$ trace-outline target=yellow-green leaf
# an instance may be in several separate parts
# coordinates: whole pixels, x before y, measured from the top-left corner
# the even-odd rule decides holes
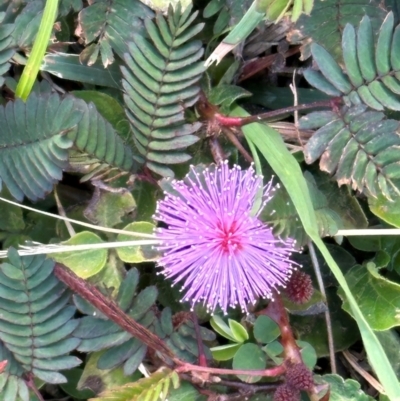
[[[56,261],[65,265],[81,278],[88,278],[100,272],[105,265],[107,260],[107,250],[103,249],[94,249],[92,250],[86,250],[52,254],[52,258]],[[84,231],[73,236],[67,241],[63,242],[64,245],[97,244],[103,242],[99,236],[91,232]]]
[[[154,261],[158,259],[159,255],[157,251],[150,245],[144,245],[142,246],[134,246],[118,248],[117,253],[121,260],[127,263],[140,263],[146,261]],[[154,228],[154,224],[147,222],[134,222],[127,225],[124,229],[126,231],[130,231],[142,233],[149,234],[153,233]],[[123,234],[119,234],[117,238],[118,241],[131,241],[133,237]],[[138,240],[143,239],[149,239],[145,238],[137,237]]]

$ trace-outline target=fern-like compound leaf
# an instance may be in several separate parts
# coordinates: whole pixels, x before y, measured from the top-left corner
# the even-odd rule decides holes
[[[0,375],[0,401],[30,401],[28,386],[23,378],[25,372],[21,365],[17,362],[10,351],[0,342],[0,361],[8,361],[5,370]]]
[[[142,400],[151,401],[166,401],[169,390],[178,388],[180,383],[178,374],[177,373],[166,368],[161,368],[150,376],[139,380],[133,383],[130,383],[107,390],[102,393],[97,397],[90,400],[93,401],[138,401]]]
[[[192,363],[195,363],[198,358],[198,344],[196,336],[196,332],[192,321],[184,312],[175,314],[174,319],[170,308],[166,306],[163,310],[159,318],[154,323],[154,330],[156,335],[164,340],[171,350],[182,359]],[[199,327],[199,333],[202,341],[210,342],[215,340],[216,336],[214,332],[204,327]],[[207,359],[212,359],[211,353],[208,347],[203,343],[203,350]],[[172,324],[174,320],[176,324]]]
[[[173,176],[173,171],[164,165],[186,162],[190,157],[183,150],[194,143],[199,139],[193,134],[201,127],[199,123],[189,124],[185,122],[184,109],[193,105],[197,101],[199,90],[198,82],[204,70],[202,63],[198,61],[203,54],[202,43],[191,39],[202,30],[204,24],[190,25],[198,13],[191,14],[191,6],[181,13],[181,7],[177,6],[175,13],[170,7],[167,21],[162,15],[157,15],[155,22],[149,19],[145,20],[145,26],[150,40],[138,35],[134,35],[134,41],[129,44],[129,54],[125,55],[126,66],[122,68],[125,105],[128,118],[131,124],[135,144],[141,156],[138,160],[144,163],[151,170],[163,176]]]
[[[2,129],[2,134],[0,140],[0,184],[3,182],[15,198],[20,201],[26,196],[33,201],[43,197],[46,193],[50,192],[55,182],[61,179],[63,170],[68,164],[68,149],[74,144],[65,134],[77,125],[82,117],[82,112],[78,110],[72,97],[67,97],[62,100],[57,94],[39,96],[32,92],[26,103],[19,99],[0,107],[0,125]]]
[[[87,103],[79,99],[75,99],[75,107],[83,113],[82,118],[78,124],[72,131],[67,134],[67,138],[72,140],[76,149],[86,156],[79,158],[79,164],[94,165],[99,166],[95,173],[109,169],[110,167],[117,168],[123,171],[132,172],[136,171],[137,165],[133,157],[131,147],[124,143],[122,139],[116,132],[112,125],[99,113],[93,103]],[[77,157],[69,160],[72,165]]]
[[[400,179],[400,136],[397,132],[400,123],[395,120],[387,119],[382,112],[368,111],[368,107],[362,104],[349,108],[345,106],[338,112],[317,112],[311,113],[300,120],[300,129],[312,129],[319,128],[310,139],[304,149],[306,163],[312,163],[320,158],[320,169],[331,174],[335,173],[335,177],[340,185],[345,184],[351,185],[354,190],[363,191],[374,197],[381,193],[390,200],[392,191],[400,192],[395,182]]]
[[[58,12],[60,16],[65,16],[72,10],[76,12],[79,12],[83,7],[83,5],[82,0],[60,0],[59,4],[59,8]]]
[[[104,369],[109,369],[122,364],[124,365],[124,371],[126,375],[132,374],[138,367],[142,361],[147,350],[146,346],[126,332],[113,322],[104,319],[104,316],[92,308],[85,302],[78,297],[74,297],[78,308],[86,313],[89,311],[90,315],[82,318],[78,327],[73,334],[82,339],[79,350],[83,352],[89,352],[98,351],[104,349],[108,349],[100,358],[98,362],[98,367]],[[136,295],[136,290],[139,278],[139,272],[135,269],[131,269],[124,280],[119,289],[117,300],[119,307],[131,317],[137,321],[145,327],[151,326],[155,319],[155,314],[151,309],[155,302],[158,294],[155,286],[147,287]]]
[[[103,64],[106,67],[114,62],[113,51],[122,59],[127,50],[127,42],[131,41],[133,33],[138,32],[143,33],[143,24],[142,19],[153,17],[153,12],[138,0],[97,0],[82,10],[79,14],[79,22],[82,29],[82,33],[86,45],[90,45],[81,53],[81,60],[86,60],[88,65],[94,64],[100,53]]]
[[[341,68],[327,50],[314,42],[311,47],[313,57],[319,68],[320,72],[309,69],[305,71],[304,76],[312,86],[332,96],[343,96],[346,103],[355,105],[363,103],[373,109],[381,111],[385,108],[400,111],[400,100],[397,95],[400,94],[400,59],[398,55],[400,51],[400,27],[394,28],[394,19],[393,14],[389,13],[383,22],[375,44],[371,21],[366,15],[362,20],[356,33],[354,27],[348,24],[343,31],[342,42],[343,57],[345,70]]]
[[[13,56],[15,52],[15,48],[13,47],[14,41],[12,35],[15,27],[14,24],[7,24],[3,23],[6,13],[2,12],[0,15],[0,86],[2,86],[4,82],[4,78],[2,76],[9,70],[10,66],[10,60],[12,56]]]
[[[358,25],[364,16],[368,15],[372,24],[373,30],[376,32],[384,19],[386,14],[383,8],[380,7],[380,0],[314,0],[312,10],[310,16],[302,15],[296,24],[296,28],[306,37],[311,37],[313,41],[323,46],[334,57],[336,61],[342,61],[341,41],[344,27],[348,24],[354,26]]]
[[[272,226],[275,235],[284,238],[292,238],[296,240],[296,244],[299,248],[307,244],[308,237],[302,225],[295,208],[285,188],[281,185],[275,193],[273,198],[268,203],[263,210],[261,216],[262,220]],[[332,236],[341,228],[343,228],[343,222],[341,218],[332,208],[329,204],[326,196],[318,187],[313,176],[309,172],[305,172],[305,177],[312,201],[316,216],[320,237]]]
[[[136,293],[139,280],[139,274],[137,269],[131,269],[122,283],[119,289],[116,301],[121,309],[143,326],[148,328],[165,341],[171,349],[181,358],[191,362],[195,361],[198,356],[198,348],[195,329],[190,321],[183,317],[178,327],[173,327],[171,309],[166,307],[158,318],[154,312],[154,304],[158,295],[156,287],[152,286],[147,287],[140,292]],[[106,349],[99,359],[97,365],[101,369],[110,369],[123,365],[124,374],[131,375],[142,362],[147,352],[147,347],[122,329],[114,323],[108,320],[98,311],[85,301],[78,297],[74,297],[77,308],[83,313],[89,315],[80,319],[80,323],[73,335],[83,339],[78,350],[84,352],[100,351]],[[205,341],[215,341],[215,333],[205,328],[200,328],[201,338]],[[207,357],[211,357],[210,351],[204,346]]]
[[[66,287],[53,274],[54,262],[41,255],[20,257],[15,249],[9,249],[8,262],[0,264],[0,359],[9,361],[4,372],[0,374],[0,386],[10,394],[6,401],[13,401],[19,393],[21,400],[27,400],[26,396],[27,392],[22,380],[23,375],[32,374],[36,377],[50,383],[66,383],[66,379],[59,371],[72,368],[79,365],[81,361],[77,358],[68,354],[80,344],[79,339],[71,335],[78,325],[78,321],[73,319],[75,308],[67,305],[70,298],[70,294]]]

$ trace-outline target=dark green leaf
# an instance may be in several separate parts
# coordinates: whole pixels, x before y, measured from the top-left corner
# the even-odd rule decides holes
[[[338,4],[337,0],[315,0],[313,9],[310,16],[302,15],[296,25],[305,36],[312,37],[314,41],[322,45],[334,56],[337,61],[341,61],[341,50],[340,46],[343,27],[348,23],[354,26],[358,25],[362,18],[366,15],[370,17],[374,30],[377,31],[386,14],[384,10],[379,7],[379,0],[359,0],[353,1],[347,0]]]
[[[241,347],[234,356],[232,365],[233,369],[252,370],[265,369],[266,365],[266,355],[257,344],[248,343],[241,346]],[[247,383],[254,383],[260,380],[262,376],[255,376],[237,375],[241,380]]]
[[[177,9],[170,17],[168,26],[163,16],[158,15],[155,23],[149,19],[145,19],[145,26],[150,39],[145,39],[140,35],[134,35],[134,42],[128,46],[129,53],[124,56],[126,67],[122,71],[124,78],[123,84],[125,91],[124,99],[127,107],[127,115],[132,127],[135,145],[148,168],[158,174],[165,176],[173,176],[173,171],[164,165],[182,163],[191,158],[185,153],[177,153],[175,149],[184,149],[193,144],[199,139],[192,134],[199,128],[199,124],[185,125],[184,109],[194,105],[198,97],[199,89],[197,83],[205,69],[201,62],[196,62],[202,55],[201,42],[189,40],[203,28],[202,24],[189,27],[196,14],[190,14],[192,8],[188,7],[181,19],[181,11]],[[176,24],[170,22],[176,19]]]
[[[383,331],[399,325],[399,321],[400,317],[397,312],[399,305],[400,284],[392,282],[381,276],[375,266],[372,262],[368,262],[366,266],[357,265],[346,274],[346,278],[353,293],[361,309],[364,313],[369,324],[374,330]],[[343,307],[348,313],[352,313],[342,291],[339,289],[339,294],[344,300]]]
[[[270,343],[274,340],[280,335],[280,331],[279,327],[276,322],[267,316],[261,315],[257,319],[254,325],[254,336],[257,341],[264,344]]]
[[[34,92],[29,97],[26,103],[19,99],[12,103],[8,103],[7,107],[0,108],[0,122],[4,128],[2,138],[0,142],[0,178],[15,198],[22,201],[23,195],[33,200],[41,198],[52,189],[53,183],[61,179],[62,175],[62,169],[66,167],[68,162],[68,149],[73,145],[72,141],[64,134],[74,128],[82,117],[82,112],[77,109],[71,97],[67,97],[62,100],[56,94],[38,97]],[[21,116],[19,119],[15,120],[14,113]]]

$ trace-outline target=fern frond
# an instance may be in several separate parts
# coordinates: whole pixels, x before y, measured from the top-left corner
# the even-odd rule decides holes
[[[60,16],[65,16],[72,10],[76,12],[79,12],[83,7],[83,5],[82,0],[60,0],[59,5],[59,9],[58,11]]]
[[[0,357],[1,361],[7,360],[7,364],[5,370],[0,375],[0,401],[30,401],[30,399],[28,387],[24,379],[22,378],[25,372],[21,365],[16,361],[12,354],[0,341]]]
[[[136,292],[139,281],[139,274],[137,269],[131,269],[122,283],[119,289],[116,301],[121,309],[143,326],[148,328],[165,341],[173,352],[184,360],[194,362],[198,356],[198,348],[195,330],[191,322],[184,320],[178,328],[173,328],[171,308],[164,308],[159,318],[157,318],[152,308],[158,296],[158,292],[155,286],[149,286],[137,294]],[[106,349],[99,359],[97,366],[101,369],[110,369],[123,365],[124,375],[131,375],[142,362],[147,350],[146,346],[114,323],[108,320],[98,311],[85,301],[78,297],[74,297],[75,303],[78,309],[87,316],[81,319],[78,327],[73,334],[82,340],[78,350],[82,352],[92,352]],[[200,328],[201,338],[205,341],[215,341],[215,333],[205,328]],[[204,347],[207,356],[212,357],[208,348]]]
[[[360,22],[365,15],[369,16],[374,31],[378,30],[386,15],[385,11],[381,6],[381,0],[314,0],[312,10],[309,16],[303,14],[296,23],[296,27],[304,37],[310,37],[313,41],[322,45],[338,62],[342,61],[341,40],[344,27],[348,24],[355,26]]]
[[[177,389],[180,383],[178,374],[177,373],[166,368],[161,368],[149,377],[144,378],[132,383],[125,384],[125,385],[113,388],[102,393],[98,397],[89,399],[92,401],[137,401],[141,400],[152,401],[163,401],[167,399],[168,392],[172,388]]]
[[[155,334],[164,340],[168,346],[178,357],[191,363],[195,363],[198,358],[198,346],[196,333],[193,323],[184,312],[179,317],[179,311],[173,318],[172,313],[170,308],[166,306],[163,310],[159,318],[154,323],[154,328]],[[215,340],[216,336],[214,332],[204,327],[200,327],[200,336],[202,341],[211,342]],[[212,359],[211,353],[208,347],[204,343],[203,346],[204,353],[207,359]],[[172,321],[176,321],[180,321],[176,328]]]
[[[376,43],[374,43],[374,39],[371,22],[368,16],[363,18],[357,32],[352,25],[347,24],[344,30],[342,38],[342,45],[345,73],[330,54],[322,47],[314,42],[311,47],[313,57],[321,72],[309,69],[304,72],[304,76],[311,85],[331,96],[343,96],[346,103],[355,105],[363,103],[373,109],[380,111],[385,109],[400,110],[400,101],[396,95],[400,94],[400,25],[394,30],[394,18],[393,13],[389,13],[382,24]]]
[[[19,393],[25,393],[26,390],[19,380],[23,374],[32,374],[36,377],[50,383],[64,383],[67,379],[58,371],[73,368],[81,363],[80,359],[67,355],[79,345],[80,339],[70,336],[79,323],[72,318],[75,312],[75,308],[67,305],[71,295],[64,285],[53,274],[54,262],[42,256],[34,256],[20,257],[15,249],[10,249],[8,255],[9,262],[0,265],[0,357],[8,358],[10,362],[0,377],[0,384],[10,387],[9,380],[13,382]],[[14,399],[10,397],[6,401]]]
[[[191,6],[182,13],[179,5],[174,13],[170,6],[167,21],[161,14],[157,15],[155,23],[150,19],[145,20],[145,25],[150,41],[139,35],[134,35],[134,41],[129,44],[129,54],[125,55],[126,66],[121,69],[124,77],[123,84],[125,91],[124,100],[127,108],[126,112],[132,128],[135,144],[142,157],[140,160],[151,170],[163,176],[173,176],[173,171],[164,165],[186,162],[191,157],[181,150],[195,143],[198,139],[194,134],[200,127],[200,123],[190,124],[185,124],[184,109],[191,106],[197,101],[199,90],[198,82],[204,70],[202,63],[196,61],[203,55],[202,42],[190,40],[202,30],[204,24],[191,25],[198,13],[191,14]]]
[[[298,126],[302,129],[318,129],[310,139],[304,149],[306,163],[312,163],[320,157],[320,169],[331,174],[335,173],[335,177],[340,185],[346,184],[351,185],[354,190],[363,191],[374,197],[381,193],[390,200],[390,189],[400,193],[395,181],[400,179],[400,136],[397,132],[400,123],[395,120],[387,119],[382,112],[372,111],[367,111],[367,106],[359,105],[349,108],[345,106],[338,113],[331,111],[315,112],[301,118]]]
[[[15,52],[14,43],[13,39],[12,34],[15,28],[14,24],[3,23],[6,16],[5,11],[0,14],[0,86],[2,86],[4,82],[4,78],[2,76],[9,70],[10,66],[10,60],[13,56]]]
[[[155,14],[139,0],[98,0],[82,10],[79,14],[79,23],[82,29],[82,34],[86,45],[90,45],[80,54],[80,60],[86,60],[88,65],[92,65],[97,59],[100,52],[103,65],[106,67],[114,62],[113,51],[122,59],[127,50],[127,42],[131,41],[134,33],[143,33],[143,24],[142,20],[146,18],[152,18]]]
[[[80,319],[80,323],[73,335],[83,339],[78,349],[80,352],[92,352],[107,349],[98,362],[98,367],[102,369],[109,369],[124,364],[124,373],[128,375],[132,374],[142,362],[147,350],[146,346],[123,330],[113,322],[106,320],[98,311],[94,314],[94,309],[84,301],[77,297],[74,297],[78,308],[83,312],[90,315]],[[155,318],[155,314],[151,309],[157,298],[158,293],[155,286],[148,287],[136,294],[139,277],[138,269],[131,269],[120,286],[117,298],[117,302],[120,308],[146,328],[152,324]]]
[[[14,20],[15,28],[12,35],[16,44],[19,48],[24,49],[31,47],[37,34],[44,10],[44,2],[38,1],[31,1],[29,2],[17,2],[20,4],[13,4],[16,2],[12,2],[11,6],[14,5],[14,9],[10,6],[8,13],[10,20]]]
[[[80,99],[75,99],[75,107],[83,113],[82,119],[74,129],[66,135],[70,139],[74,142],[74,147],[86,155],[85,159],[87,164],[100,164],[102,170],[112,167],[115,167],[123,171],[132,172],[136,171],[137,165],[134,160],[131,149],[116,132],[112,125],[99,113],[93,103],[88,104]]]
[[[308,237],[301,223],[294,205],[284,187],[280,186],[276,191],[273,198],[267,204],[264,208],[261,214],[262,220],[271,225],[275,235],[284,238],[292,238],[296,240],[296,244],[299,248],[307,244]],[[333,236],[343,225],[341,217],[331,208],[325,195],[318,187],[313,175],[306,171],[304,174],[310,194],[315,212],[318,226],[319,234],[321,238],[327,236]]]
[[[68,164],[68,149],[74,144],[65,134],[77,125],[82,116],[82,112],[76,109],[73,97],[67,97],[63,100],[56,94],[39,96],[32,92],[26,103],[19,99],[14,102],[10,102],[5,106],[0,106],[0,125],[2,129],[2,134],[0,138],[0,185],[3,181],[13,197],[20,201],[26,196],[33,201],[43,197],[47,192],[51,191],[53,184],[62,178],[62,171]]]

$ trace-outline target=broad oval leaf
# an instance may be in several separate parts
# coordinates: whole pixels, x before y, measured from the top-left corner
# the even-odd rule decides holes
[[[155,250],[153,245],[141,245],[139,246],[135,246],[123,247],[117,248],[117,252],[119,257],[125,262],[130,263],[139,263],[147,261],[153,261],[158,259],[159,253]],[[154,229],[154,224],[147,222],[133,222],[124,227],[124,231],[129,231],[146,234],[152,234]],[[141,239],[149,239],[147,238],[134,237],[124,234],[120,234],[116,237],[118,241],[131,241],[134,239],[140,240]]]
[[[249,336],[246,329],[239,323],[232,319],[228,319],[229,325],[230,328],[232,333],[236,340],[236,342],[241,343],[247,340],[248,340]]]
[[[211,352],[213,357],[216,361],[226,361],[232,359],[235,355],[242,345],[243,344],[227,344],[225,345],[217,346],[210,349]]]
[[[212,327],[217,333],[231,341],[236,342],[238,342],[233,334],[231,329],[220,316],[216,315],[215,315],[211,317],[210,323]]]
[[[270,343],[279,337],[280,331],[278,324],[269,317],[262,315],[257,318],[257,319],[254,325],[254,336],[257,341],[261,343],[266,344]]]
[[[65,265],[81,278],[88,278],[98,273],[105,266],[107,259],[107,255],[108,253],[106,249],[94,249],[90,250],[74,251],[69,252],[52,254],[53,259]],[[99,236],[91,232],[85,231],[75,235],[63,243],[64,245],[99,244],[103,242]]]
[[[366,266],[355,265],[346,275],[346,279],[358,304],[370,326],[375,330],[379,331],[383,331],[400,325],[400,316],[399,312],[400,306],[400,285],[381,276],[375,266],[373,262],[368,262]],[[342,290],[338,291],[343,300],[343,308],[352,315],[352,311]]]
[[[248,343],[241,346],[241,347],[234,356],[232,365],[233,369],[252,370],[258,370],[266,368],[266,355],[258,345],[252,343]],[[260,380],[262,376],[257,376],[237,375],[241,380],[247,383],[254,383]]]
[[[334,374],[328,374],[321,377],[315,377],[318,384],[329,383],[329,401],[373,401],[374,399],[366,394],[361,390],[361,386],[356,380],[350,379],[345,380],[338,375]]]

